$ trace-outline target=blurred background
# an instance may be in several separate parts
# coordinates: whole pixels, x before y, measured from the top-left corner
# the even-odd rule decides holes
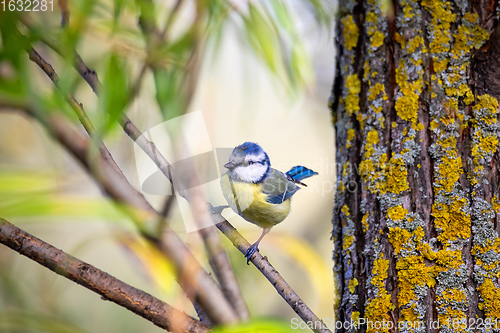
[[[201,111],[212,148],[232,148],[246,141],[258,142],[266,151],[274,168],[284,171],[295,165],[304,165],[320,174],[305,181],[309,185],[293,197],[291,214],[264,238],[259,248],[291,286],[320,318],[333,318],[333,281],[330,238],[335,176],[334,133],[327,102],[334,73],[333,22],[336,5],[334,1],[293,0],[279,1],[157,1],[154,5],[159,30],[165,31],[166,46],[155,53],[145,42],[138,24],[139,3],[129,0],[69,1],[70,20],[65,29],[61,29],[61,15],[56,3],[52,11],[18,14],[20,32],[33,40],[35,49],[57,70],[63,84],[85,108],[125,175],[136,188],[142,189],[134,154],[134,144],[118,126],[103,120],[103,105],[67,61],[38,39],[48,38],[75,48],[89,67],[95,70],[104,84],[129,88],[140,80],[140,90],[123,110],[142,131],[186,113]],[[103,194],[90,176],[45,130],[38,122],[17,111],[4,108],[0,110],[0,216],[37,237],[194,316],[195,312],[175,280],[169,263],[140,237],[134,224]],[[52,272],[0,244],[0,332],[158,332],[163,331],[143,319]],[[63,114],[72,113],[62,104],[50,81],[19,47],[19,55],[12,51],[15,46],[8,36],[14,34],[6,19],[7,11],[0,12],[0,100],[13,97],[38,103],[41,109],[57,109]],[[221,235],[252,318],[277,320],[286,323],[297,316],[253,265],[247,266],[242,254]],[[169,222],[203,265],[209,269],[202,241],[196,232],[186,232],[178,199],[169,216]],[[222,213],[252,244],[262,232],[259,228],[226,211]],[[226,203],[215,185],[207,191],[208,200],[217,206]],[[166,196],[143,193],[157,209],[162,206]]]

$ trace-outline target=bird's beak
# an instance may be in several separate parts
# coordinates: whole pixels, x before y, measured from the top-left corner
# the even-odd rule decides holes
[[[225,164],[224,167],[231,170],[232,169],[236,166],[235,165],[233,162],[229,162]]]

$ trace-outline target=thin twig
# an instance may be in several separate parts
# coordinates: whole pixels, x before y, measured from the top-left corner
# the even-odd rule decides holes
[[[168,31],[169,31],[182,4],[182,0],[177,0],[174,6],[171,11],[168,15],[166,21],[165,26],[163,30],[160,35],[160,39],[164,41],[168,40]]]
[[[46,74],[51,80],[58,89],[59,87],[59,78],[53,67],[42,58],[34,48],[28,48],[27,52],[30,60],[36,63]],[[89,134],[92,135],[95,131],[94,127],[83,108],[82,104],[81,104],[70,94],[66,94],[65,98],[76,114],[79,120]],[[103,153],[105,158],[110,161],[111,164],[117,173],[124,179],[126,179],[121,170],[115,162],[111,155],[109,151],[101,140],[98,140],[99,150]]]
[[[191,317],[145,292],[127,284],[107,273],[64,252],[24,231],[0,217],[0,242],[15,251],[33,260],[60,275],[79,284],[88,289],[100,295],[102,299],[111,301],[139,315],[160,327],[173,332],[208,332],[209,328],[197,320]]]

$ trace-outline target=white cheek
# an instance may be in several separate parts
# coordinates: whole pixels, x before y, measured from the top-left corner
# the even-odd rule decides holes
[[[259,163],[244,167],[238,167],[234,169],[234,171],[240,179],[246,182],[256,182],[260,180],[265,174],[267,170],[267,166]]]

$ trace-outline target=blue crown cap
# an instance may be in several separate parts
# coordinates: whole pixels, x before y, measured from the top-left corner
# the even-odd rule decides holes
[[[246,142],[235,148],[236,151],[238,149],[244,151],[246,155],[258,155],[262,153],[264,153],[264,151],[261,146],[255,143],[251,142]]]

